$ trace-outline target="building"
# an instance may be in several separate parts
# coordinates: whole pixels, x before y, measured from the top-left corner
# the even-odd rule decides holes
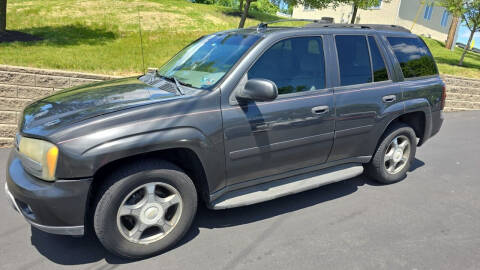
[[[358,9],[356,19],[356,23],[369,24],[390,24],[399,25],[409,29],[413,28],[411,31],[416,34],[433,38],[440,41],[445,41],[448,35],[448,31],[452,20],[452,17],[444,8],[434,4],[434,0],[392,0],[389,2],[380,2],[379,6],[371,8],[367,10]],[[294,8],[292,18],[313,19],[319,19],[323,17],[333,17],[335,23],[350,23],[352,12],[352,5],[341,5],[335,8],[328,8],[320,10],[310,8],[307,6],[298,6]],[[417,22],[414,24],[415,18]]]

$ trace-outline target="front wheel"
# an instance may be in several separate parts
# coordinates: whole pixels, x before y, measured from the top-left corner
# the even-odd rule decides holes
[[[195,187],[191,179],[180,169],[171,163],[154,161],[154,160],[121,169],[106,180],[99,193],[94,218],[94,227],[96,235],[105,248],[120,256],[130,258],[140,258],[157,254],[167,249],[179,241],[188,230],[195,216],[197,205],[197,195]]]
[[[388,184],[397,182],[405,178],[413,160],[414,160],[416,151],[416,136],[414,130],[408,125],[401,123],[397,123],[388,129],[382,139],[371,161],[365,167],[367,175],[382,184]]]

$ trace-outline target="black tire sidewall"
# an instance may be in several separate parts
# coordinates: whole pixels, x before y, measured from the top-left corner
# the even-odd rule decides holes
[[[406,176],[407,173],[410,168],[412,163],[415,158],[416,150],[416,137],[415,133],[413,129],[407,125],[403,124],[397,124],[388,130],[377,150],[372,160],[367,169],[368,174],[374,178],[378,182],[385,184],[389,184],[397,182],[403,180]],[[392,140],[396,137],[401,135],[405,135],[409,140],[410,142],[410,153],[408,161],[404,168],[400,171],[394,174],[388,173],[386,169],[384,164],[385,160],[385,153]]]
[[[195,216],[197,205],[197,194],[194,186],[191,180],[182,172],[174,170],[164,169],[156,169],[138,172],[123,178],[116,182],[107,189],[101,198],[95,210],[94,223],[95,232],[102,243],[107,249],[123,257],[132,258],[137,258],[155,255],[167,249],[180,240],[190,227]],[[129,193],[139,186],[153,182],[162,182],[172,186],[179,191],[182,198],[182,211],[180,219],[174,228],[163,238],[153,243],[147,245],[133,243],[127,240],[120,232],[117,226],[117,212],[122,202]]]

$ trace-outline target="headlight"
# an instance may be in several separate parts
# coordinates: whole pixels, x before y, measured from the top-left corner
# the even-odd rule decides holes
[[[49,142],[41,140],[23,137],[22,137],[18,139],[19,141],[19,151],[22,156],[22,164],[26,170],[35,176],[44,180],[49,181],[55,181],[55,174],[59,152],[57,147],[53,144]]]

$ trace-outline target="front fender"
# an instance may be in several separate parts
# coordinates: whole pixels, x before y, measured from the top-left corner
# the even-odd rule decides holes
[[[148,132],[133,134],[108,140],[104,142],[93,143],[91,147],[80,152],[72,151],[80,145],[85,145],[91,142],[91,138],[84,137],[77,140],[69,147],[62,147],[63,155],[61,155],[60,166],[61,171],[57,171],[57,178],[88,177],[93,176],[98,169],[110,163],[124,158],[146,153],[175,148],[185,148],[194,152],[198,157],[204,167],[208,178],[208,172],[219,170],[208,169],[210,168],[206,165],[215,164],[219,165],[215,159],[219,156],[217,146],[212,143],[210,139],[197,129],[192,127],[178,127],[166,129],[156,130]]]
[[[100,144],[92,148],[85,151],[82,155],[86,160],[90,160],[90,169],[93,174],[100,168],[109,163],[120,159],[140,154],[175,148],[186,148],[192,150],[199,158],[203,163],[206,158],[208,150],[211,146],[211,144],[203,133],[197,129],[189,127],[181,127],[140,134],[136,134]]]

